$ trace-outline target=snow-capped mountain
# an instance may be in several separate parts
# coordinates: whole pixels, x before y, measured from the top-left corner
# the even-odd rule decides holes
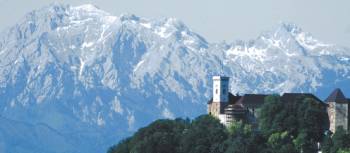
[[[231,77],[231,93],[271,93],[294,92],[313,92],[324,98],[334,87],[349,89],[350,54],[349,49],[321,42],[295,25],[288,23],[281,23],[271,30],[264,32],[254,40],[229,43],[210,43],[194,32],[179,20],[172,18],[148,19],[129,14],[117,16],[108,13],[92,5],[73,6],[54,4],[29,13],[23,19],[0,35],[0,152],[43,152],[47,153],[62,152],[105,152],[108,147],[137,129],[158,118],[193,117],[206,112],[206,102],[211,96],[211,77],[216,74],[224,74]]]

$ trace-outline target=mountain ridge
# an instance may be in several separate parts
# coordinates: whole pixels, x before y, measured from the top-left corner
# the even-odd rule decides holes
[[[294,24],[280,23],[277,29],[267,32],[250,41],[235,41],[231,43],[210,43],[186,26],[183,22],[173,18],[149,19],[130,14],[115,16],[103,11],[92,5],[72,6],[60,4],[55,4],[31,12],[12,28],[0,34],[0,100],[0,116],[13,120],[32,124],[41,123],[66,135],[70,141],[62,145],[84,147],[93,152],[100,152],[121,138],[129,135],[138,128],[145,125],[158,118],[193,117],[205,112],[205,102],[211,97],[211,76],[222,73],[231,77],[231,93],[272,93],[295,92],[312,92],[326,96],[335,87],[349,88],[344,85],[348,84],[350,55],[347,48],[322,43],[303,31]],[[6,148],[12,149],[15,140],[4,136],[2,142]],[[45,148],[42,152],[61,152]],[[33,144],[32,148],[37,148],[39,144]],[[48,144],[52,141],[40,141]],[[39,141],[31,137],[32,141]],[[36,127],[30,126],[29,130]],[[74,149],[68,152],[78,151]],[[19,146],[25,148],[29,146]]]

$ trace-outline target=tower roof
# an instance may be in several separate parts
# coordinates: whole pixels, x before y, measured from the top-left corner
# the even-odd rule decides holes
[[[348,102],[341,90],[338,88],[334,90],[328,97],[325,101],[325,102],[329,102],[344,103],[348,103]]]

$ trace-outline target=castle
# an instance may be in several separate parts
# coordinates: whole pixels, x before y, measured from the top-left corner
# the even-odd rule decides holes
[[[234,95],[229,92],[229,77],[221,76],[213,76],[213,97],[209,100],[208,105],[208,113],[219,119],[221,123],[227,126],[235,120],[246,119],[253,124],[257,123],[257,112],[264,103],[264,98],[269,95],[259,94],[254,94]],[[332,132],[335,132],[336,128],[340,126],[347,130],[349,126],[349,105],[350,99],[346,98],[340,89],[335,89],[328,97],[324,102],[312,94],[308,93],[284,93],[281,97],[281,101],[295,101],[299,97],[304,97],[311,98],[316,101],[324,105],[327,110],[330,124],[328,129]]]

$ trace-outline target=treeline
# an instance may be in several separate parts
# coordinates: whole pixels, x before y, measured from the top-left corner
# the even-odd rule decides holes
[[[244,121],[238,121],[227,127],[220,124],[219,120],[209,115],[202,115],[193,120],[185,119],[178,119],[172,120],[164,119],[155,121],[148,126],[140,129],[133,136],[123,140],[108,150],[108,153],[301,153],[316,153],[320,149],[324,153],[350,153],[350,135],[341,128],[338,128],[336,133],[332,134],[327,131],[329,123],[325,105],[310,98],[301,97],[294,101],[282,102],[279,96],[267,96],[264,104],[259,111],[258,124],[254,126]]]

